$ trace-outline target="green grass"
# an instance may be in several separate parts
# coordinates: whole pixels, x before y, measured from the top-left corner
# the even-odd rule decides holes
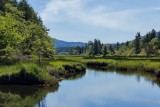
[[[38,64],[30,62],[31,63],[27,62],[29,63],[20,63],[12,65],[6,66],[1,66],[0,69],[0,84],[14,84],[18,83],[16,84],[37,85],[54,85],[58,84],[58,81],[55,79],[50,75],[49,74],[45,69],[40,67]]]
[[[102,68],[106,69],[110,68],[111,69],[124,70],[128,70],[132,71],[133,70],[138,71],[142,71],[149,72],[153,73],[157,75],[160,74],[160,57],[145,57],[141,56],[135,57],[116,56],[112,56],[102,57],[98,56],[92,57],[86,57],[80,56],[82,57],[69,56],[63,57],[65,56],[61,57],[61,60],[69,61],[80,62],[87,65],[91,67]],[[57,60],[59,57],[60,56],[57,56]]]
[[[75,74],[84,71],[85,71],[85,67],[83,64],[69,61],[55,60],[47,59],[43,59],[43,61],[41,65],[41,67],[38,63],[37,65],[37,61],[33,59],[33,60],[28,61],[15,64],[6,66],[7,65],[0,66],[0,84],[4,85],[7,84],[11,84],[28,85],[37,85],[50,86],[58,84],[58,80],[65,77],[63,76],[66,75],[68,76],[69,74],[73,75],[73,73]]]
[[[22,69],[24,69],[26,74],[29,74],[33,76],[37,79],[39,79],[37,80],[45,83],[43,84],[53,85],[59,82],[50,75],[48,74],[50,73],[46,72],[46,69],[41,67],[37,64],[33,63],[29,63],[25,64],[27,63],[21,65],[22,67]]]
[[[49,65],[50,64],[51,65],[47,67],[50,68],[51,73],[52,72],[57,72],[62,74],[66,74],[66,73],[70,74],[71,73],[81,72],[85,71],[86,67],[82,64],[81,63],[68,61],[57,60],[55,61],[50,61]]]
[[[13,65],[7,66],[2,66],[1,64],[0,69],[0,76],[9,75],[11,75],[17,73],[21,70],[21,66],[17,64]]]
[[[156,74],[156,76],[160,75],[160,58],[158,57],[125,57],[111,56],[103,57],[97,56],[99,57],[94,57],[78,56],[80,57],[74,56],[57,56],[56,55],[55,60],[47,59],[43,59],[43,66],[39,66],[36,61],[37,60],[32,60],[25,62],[7,66],[0,66],[0,83],[3,82],[1,79],[5,79],[9,77],[17,77],[17,78],[25,76],[25,79],[28,81],[32,82],[36,80],[38,83],[43,84],[57,84],[59,79],[64,78],[67,74],[67,78],[73,75],[73,73],[78,73],[84,71],[86,67],[83,65],[88,65],[89,67],[93,67],[107,69],[123,70],[134,71],[141,71],[150,72],[154,74]]]
[[[155,74],[159,74],[160,72],[160,64],[159,62],[155,62],[146,60],[147,61],[142,60],[138,61],[132,60],[134,61],[129,60],[129,61],[120,60],[116,60],[112,59],[114,60],[109,59],[109,60],[107,59],[103,60],[105,59],[101,59],[91,60],[88,59],[83,61],[88,65],[92,67],[94,67],[96,63],[98,66],[96,67],[105,68],[110,68],[120,70],[132,70],[141,71],[150,72]],[[105,66],[101,66],[102,63],[104,63],[107,65]]]

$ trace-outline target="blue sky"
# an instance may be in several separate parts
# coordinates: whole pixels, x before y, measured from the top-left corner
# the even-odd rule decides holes
[[[86,42],[90,40],[92,40],[96,38],[99,39],[105,43],[109,43],[122,42],[134,39],[135,36],[137,32],[141,32],[141,35],[143,35],[154,28],[158,31],[160,30],[160,0],[28,0],[28,1],[34,8],[42,18],[44,22],[44,23],[50,30],[49,35],[55,38],[68,41],[79,41]]]

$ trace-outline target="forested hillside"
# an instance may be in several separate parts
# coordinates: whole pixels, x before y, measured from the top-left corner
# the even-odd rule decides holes
[[[86,43],[80,42],[69,42],[61,40],[60,40],[53,38],[53,42],[56,49],[56,53],[59,54],[67,54],[67,56],[72,48],[72,47],[81,46],[79,47],[83,47],[87,44]]]
[[[82,46],[80,47],[85,46],[86,43],[80,42],[68,42],[61,40],[55,39],[54,37],[53,42],[55,44],[55,48],[62,48],[69,47]]]
[[[101,55],[105,56],[108,55],[125,56],[159,56],[160,54],[160,32],[156,32],[153,28],[153,30],[149,32],[144,36],[141,36],[140,32],[137,33],[134,40],[125,42],[123,43],[118,43],[118,42],[114,44],[105,44],[101,43],[101,41],[96,39],[93,41],[89,41],[87,45],[84,47],[80,47],[78,46],[71,49],[70,54],[73,55]]]
[[[53,47],[52,39],[48,36],[48,29],[44,26],[42,21],[41,19],[34,10],[27,2],[27,0],[20,0],[19,2],[16,0],[0,0],[0,62],[3,63],[1,62],[9,63],[15,60],[19,60],[30,57],[36,56],[41,57],[39,56],[46,57],[53,57],[55,50]]]

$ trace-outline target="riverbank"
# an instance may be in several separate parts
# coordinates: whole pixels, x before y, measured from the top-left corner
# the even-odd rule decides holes
[[[115,60],[109,59],[111,60],[98,59],[96,60],[87,60],[83,61],[85,62],[87,66],[92,67],[98,68],[109,69],[120,70],[133,72],[131,71],[139,71],[148,72],[153,74],[159,78],[160,78],[160,63],[158,62],[153,62],[149,60],[143,61],[129,61]]]
[[[158,78],[160,78],[160,58],[158,57],[111,57],[113,56],[107,57],[92,57],[72,56],[56,56],[54,60],[48,59],[43,59],[40,66],[35,59],[34,61],[34,59],[24,62],[18,63],[11,65],[0,65],[0,85],[24,85],[53,86],[58,85],[59,81],[64,79],[68,79],[71,77],[76,77],[76,75],[80,76],[84,74],[85,74],[86,67],[85,66],[94,68],[107,70],[108,69],[118,70],[131,72],[135,71],[140,72],[145,72],[150,73],[157,77]]]
[[[44,59],[41,65],[38,64],[36,60],[32,60],[25,62],[18,63],[10,65],[0,65],[0,85],[28,85],[45,86],[43,87],[50,86],[57,86],[59,82],[59,80],[67,78],[70,76],[75,75],[81,72],[85,72],[85,68],[82,64],[78,63],[68,62],[60,61],[56,60]]]
[[[63,79],[68,78],[71,76],[78,74],[82,72],[85,72],[86,68],[83,64],[76,62],[68,61],[64,61],[57,60],[49,62],[49,65],[47,65],[47,69],[50,75],[54,76],[55,78],[59,80]]]
[[[57,56],[57,59],[59,59],[67,61],[81,62],[82,63],[89,67],[103,69],[108,70],[106,69],[120,70],[132,72],[133,71],[141,71],[150,73],[154,74],[157,78],[160,78],[160,58],[158,57],[116,57],[111,56],[105,57],[83,57],[71,56],[65,57],[61,56]]]

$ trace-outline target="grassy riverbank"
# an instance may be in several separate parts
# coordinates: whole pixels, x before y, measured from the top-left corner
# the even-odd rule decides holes
[[[160,58],[158,57],[116,57],[118,56],[114,57],[113,56],[103,57],[81,57],[71,56],[65,57],[61,56],[57,56],[57,59],[59,59],[67,61],[71,61],[80,62],[88,66],[89,67],[99,68],[108,69],[122,70],[131,71],[141,71],[153,73],[155,75],[160,78]]]
[[[66,77],[80,72],[85,71],[85,67],[81,64],[79,63],[67,62],[55,60],[44,59],[41,65],[38,64],[36,60],[32,60],[25,62],[18,63],[10,65],[0,65],[0,85],[15,85],[13,84],[22,85],[36,85],[47,86],[51,86],[58,85],[58,81]]]
[[[7,66],[5,65],[4,67],[4,65],[0,67],[0,84],[3,85],[17,84],[20,85],[47,85],[45,86],[49,85],[50,86],[59,84],[58,83],[58,81],[51,76],[46,72],[44,68],[41,68],[38,64],[31,62],[29,63],[19,63],[12,65]]]
[[[47,64],[45,66],[47,72],[56,79],[59,80],[66,79],[64,78],[69,78],[71,76],[78,74],[82,72],[85,72],[86,68],[83,64],[76,62],[77,63],[70,61],[55,60],[53,61],[47,61]]]
[[[5,66],[7,65],[0,65],[0,84],[3,85],[17,84],[20,85],[32,85],[51,86],[58,85],[58,81],[64,79],[68,79],[71,77],[76,77],[76,75],[78,75],[85,74],[85,70],[86,68],[84,65],[95,68],[100,69],[105,69],[105,70],[109,69],[126,71],[130,72],[135,71],[142,72],[140,71],[147,72],[154,74],[156,77],[160,78],[160,58],[158,57],[114,57],[110,56],[106,57],[92,57],[72,56],[56,56],[54,60],[48,59],[43,59],[41,65],[38,64],[36,60],[30,60],[26,62],[16,63],[16,64]]]

